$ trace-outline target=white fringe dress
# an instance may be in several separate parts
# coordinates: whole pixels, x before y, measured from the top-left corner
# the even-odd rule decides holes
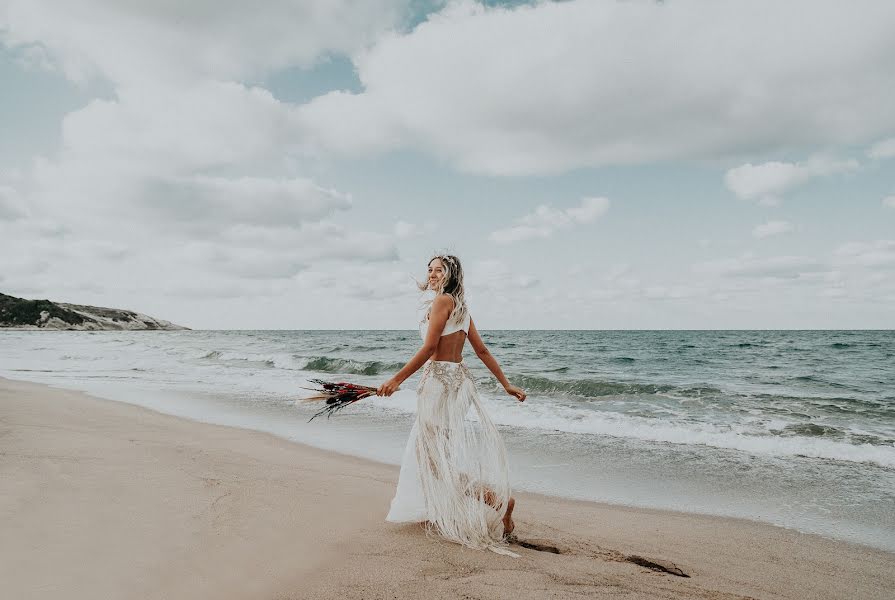
[[[410,434],[403,457],[396,492],[386,519],[392,522],[426,522],[428,530],[436,533],[448,540],[476,549],[490,549],[498,553],[518,556],[504,548],[502,519],[510,494],[506,450],[497,429],[483,408],[474,380],[464,362],[430,360],[425,363],[417,389],[417,417]],[[446,325],[442,336],[461,330],[469,331],[469,314],[462,323]],[[421,323],[421,337],[425,339],[428,322],[424,319]]]

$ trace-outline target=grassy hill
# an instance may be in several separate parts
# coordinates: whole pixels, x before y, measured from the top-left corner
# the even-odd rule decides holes
[[[181,330],[187,328],[133,311],[119,309],[60,303],[44,299],[32,300],[19,298],[0,293],[0,327],[22,329],[91,330]]]

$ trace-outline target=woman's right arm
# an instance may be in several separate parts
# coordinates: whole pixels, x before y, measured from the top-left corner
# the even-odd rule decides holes
[[[442,333],[453,306],[453,301],[449,296],[441,295],[434,299],[429,316],[429,323],[427,335],[421,348],[396,375],[377,389],[377,396],[390,396],[396,391],[400,384],[417,371],[435,352]]]
[[[469,333],[467,337],[477,356],[488,368],[494,375],[509,394],[515,396],[520,402],[525,400],[526,394],[522,389],[512,385],[507,379],[496,360],[485,345],[475,327],[474,323],[470,317]]]

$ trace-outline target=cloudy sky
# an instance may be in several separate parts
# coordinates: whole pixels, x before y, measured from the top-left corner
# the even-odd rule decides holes
[[[895,1],[786,0],[493,2],[418,0],[270,0],[261,7],[237,1],[0,0],[0,291],[17,296],[130,308],[196,328],[406,329],[415,327],[420,297],[414,286],[433,251],[453,251],[465,262],[469,307],[480,329],[769,328],[895,328]]]

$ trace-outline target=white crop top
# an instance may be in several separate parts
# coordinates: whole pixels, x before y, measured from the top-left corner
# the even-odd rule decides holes
[[[468,309],[462,323],[446,323],[441,336],[443,336],[463,330],[468,336],[471,318]],[[428,313],[420,323],[420,330],[421,338],[425,341],[428,330]]]

